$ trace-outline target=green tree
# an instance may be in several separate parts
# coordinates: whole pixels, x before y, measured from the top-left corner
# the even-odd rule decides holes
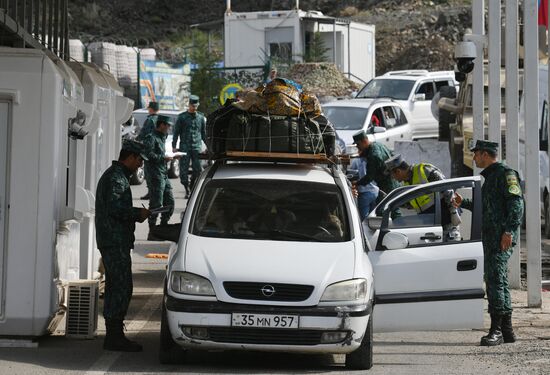
[[[216,109],[219,105],[218,96],[225,83],[219,72],[215,69],[215,65],[221,60],[222,55],[219,50],[209,49],[208,37],[205,33],[199,32],[195,32],[194,37],[194,45],[191,54],[191,62],[197,65],[191,74],[191,93],[200,97],[201,103],[201,111],[207,114]]]
[[[327,62],[326,54],[331,48],[326,47],[325,43],[320,32],[314,32],[310,40],[306,49],[306,53],[304,57],[306,62]]]

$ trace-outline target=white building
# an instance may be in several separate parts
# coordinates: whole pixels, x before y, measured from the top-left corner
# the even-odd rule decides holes
[[[329,62],[334,62],[340,71],[352,79],[366,82],[375,76],[375,26],[352,22],[347,19],[328,17],[317,11],[290,10],[236,13],[228,10],[224,17],[224,45],[225,67],[263,66],[268,59],[299,62],[303,62],[315,33],[319,32],[328,51],[325,56]]]

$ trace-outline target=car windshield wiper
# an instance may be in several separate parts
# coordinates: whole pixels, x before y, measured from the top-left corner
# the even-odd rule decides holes
[[[289,238],[299,239],[310,240],[317,242],[328,242],[328,241],[321,239],[317,238],[317,237],[301,233],[285,230],[272,230],[268,233],[272,234],[276,234],[285,236]]]

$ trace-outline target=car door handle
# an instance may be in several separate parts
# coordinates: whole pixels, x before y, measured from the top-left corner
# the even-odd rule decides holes
[[[425,235],[420,237],[420,240],[441,240],[442,237],[439,235],[434,234],[436,233],[431,232],[429,233],[425,233]]]
[[[470,260],[463,260],[458,262],[457,265],[457,271],[468,271],[473,270],[477,268],[477,260],[473,259],[468,259]]]

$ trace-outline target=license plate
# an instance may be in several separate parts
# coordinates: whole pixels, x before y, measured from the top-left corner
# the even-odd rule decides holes
[[[239,327],[273,328],[291,329],[295,329],[299,328],[299,315],[277,315],[257,314],[235,313],[232,316],[232,326]]]

